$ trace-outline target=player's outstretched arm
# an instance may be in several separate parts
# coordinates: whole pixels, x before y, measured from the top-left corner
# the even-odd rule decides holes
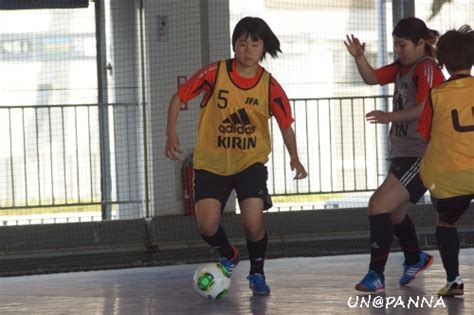
[[[368,62],[365,56],[365,43],[360,43],[359,39],[352,34],[346,36],[347,41],[343,41],[348,51],[354,58],[358,71],[362,78],[365,83],[370,85],[374,85],[378,83],[376,78],[375,71],[371,65]]]
[[[396,123],[418,120],[423,110],[423,105],[416,104],[418,105],[407,108],[401,111],[391,112],[386,112],[379,110],[372,111],[366,114],[366,119],[371,123],[375,123],[386,124],[390,122],[398,122]]]
[[[180,110],[181,101],[177,93],[171,98],[168,109],[167,120],[167,140],[164,154],[171,160],[179,160],[181,151],[179,138],[176,131],[177,121]]]
[[[299,160],[297,150],[296,139],[295,134],[291,126],[290,127],[283,129],[280,128],[284,142],[290,156],[290,166],[292,171],[296,169],[296,173],[294,179],[303,179],[307,177],[307,173],[304,167]]]

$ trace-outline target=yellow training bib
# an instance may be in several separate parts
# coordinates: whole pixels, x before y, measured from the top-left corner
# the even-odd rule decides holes
[[[197,136],[197,143],[194,153],[194,168],[204,170],[221,175],[233,175],[258,162],[265,164],[268,160],[268,156],[271,151],[271,145],[269,129],[269,89],[271,75],[264,69],[259,79],[255,85],[248,89],[240,89],[231,79],[228,67],[231,68],[231,61],[219,61],[218,72],[212,96],[207,103],[202,105],[198,123]]]
[[[442,199],[458,196],[474,194],[474,77],[470,77],[446,82],[432,90],[433,116],[430,140],[420,166],[420,175],[425,186],[435,198]]]

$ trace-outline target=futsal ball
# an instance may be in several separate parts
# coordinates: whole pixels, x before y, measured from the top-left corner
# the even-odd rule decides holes
[[[200,265],[194,274],[193,281],[194,287],[197,293],[202,297],[206,299],[215,300],[221,299],[228,291],[231,283],[231,280],[229,276],[227,270],[218,263],[208,263]]]

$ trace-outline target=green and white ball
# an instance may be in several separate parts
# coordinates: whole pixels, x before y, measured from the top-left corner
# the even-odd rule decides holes
[[[193,284],[196,291],[199,295],[206,299],[216,300],[220,299],[225,296],[229,289],[231,281],[224,267],[217,263],[209,263],[200,265],[194,274],[193,280]]]

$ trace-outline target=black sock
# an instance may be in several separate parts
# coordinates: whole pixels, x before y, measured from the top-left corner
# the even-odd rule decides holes
[[[254,274],[256,273],[264,275],[264,269],[263,271],[264,265],[265,255],[268,242],[268,237],[266,231],[265,234],[261,240],[256,241],[252,241],[247,238],[247,246],[249,254],[250,264],[250,274]]]
[[[393,235],[393,226],[391,221],[390,214],[385,213],[383,214],[373,215],[369,216],[370,236],[371,250],[371,254],[370,269],[376,272],[383,277],[384,270],[388,256],[390,251]]]
[[[436,237],[441,258],[445,269],[447,274],[447,281],[454,281],[457,276],[459,276],[459,261],[458,259],[460,246],[459,239],[456,227],[449,227],[437,226],[436,231]]]
[[[229,242],[225,233],[224,229],[223,229],[220,224],[215,234],[209,237],[207,237],[201,234],[202,239],[207,242],[207,243],[218,251],[221,255],[222,256],[228,259],[229,259],[233,258],[234,254],[233,250]]]
[[[418,264],[420,255],[420,250],[416,233],[414,224],[407,214],[401,224],[393,225],[393,233],[399,240],[400,245],[404,253],[405,259],[405,264],[409,265]]]

